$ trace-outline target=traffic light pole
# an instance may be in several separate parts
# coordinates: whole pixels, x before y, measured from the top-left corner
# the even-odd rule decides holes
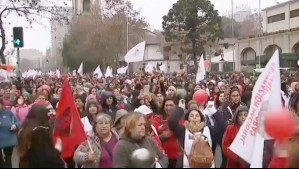
[[[20,72],[20,52],[18,47],[17,49],[17,72],[16,73],[17,77],[21,78],[20,77],[21,75]]]

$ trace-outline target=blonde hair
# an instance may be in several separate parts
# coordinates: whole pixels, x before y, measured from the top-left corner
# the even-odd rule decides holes
[[[124,136],[131,138],[131,132],[130,130],[134,128],[137,124],[137,122],[141,119],[139,118],[143,118],[145,119],[143,114],[142,114],[138,112],[133,112],[129,114],[127,118],[126,116],[126,119],[124,129]]]

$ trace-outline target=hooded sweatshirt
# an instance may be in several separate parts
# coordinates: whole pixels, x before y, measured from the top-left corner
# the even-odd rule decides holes
[[[241,126],[238,121],[238,117],[239,113],[245,111],[248,113],[248,108],[245,106],[239,106],[234,114],[233,118],[232,123],[228,125],[224,134],[222,142],[222,149],[224,154],[227,158],[227,168],[244,168],[247,166],[246,162],[241,159],[241,158],[229,149],[229,148],[236,136]]]
[[[113,121],[115,120],[116,113],[119,109],[119,107],[117,105],[117,100],[115,96],[114,97],[113,93],[109,92],[103,92],[101,98],[101,102],[102,100],[101,105],[102,107],[101,112],[106,114],[110,115]],[[113,101],[111,105],[107,105],[106,100],[111,97],[113,98]]]

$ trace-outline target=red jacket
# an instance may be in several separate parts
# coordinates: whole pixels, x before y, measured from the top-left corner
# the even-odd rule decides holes
[[[288,168],[287,166],[288,162],[288,158],[278,157],[276,157],[274,156],[271,161],[269,165],[268,164],[268,168]]]
[[[224,133],[222,145],[222,150],[224,154],[227,158],[227,168],[247,168],[246,162],[243,160],[237,155],[230,150],[229,151],[229,147],[232,143],[238,132],[240,128],[240,125],[236,124],[230,124],[226,129],[225,133]]]
[[[179,151],[179,147],[177,139],[174,135],[173,132],[172,134],[169,138],[164,141],[162,141],[162,145],[164,150],[165,150],[165,154],[170,158],[172,158],[176,159],[178,157]],[[152,125],[156,128],[158,135],[163,134],[163,131],[169,130],[171,129],[167,128],[164,130],[159,130],[159,128],[162,124],[161,123],[162,120],[162,123],[166,123],[166,121],[160,119],[163,118],[161,115],[155,115],[153,121],[152,120]],[[167,119],[169,118],[168,116]]]
[[[162,143],[161,141],[157,135],[153,132],[151,134],[151,138],[155,141],[159,149],[162,153],[165,153],[165,149],[164,151]]]

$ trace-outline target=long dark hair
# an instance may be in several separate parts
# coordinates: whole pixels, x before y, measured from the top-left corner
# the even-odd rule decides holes
[[[164,120],[165,118],[166,120],[167,115],[166,117],[166,113],[164,109],[165,105],[167,101],[173,101],[175,105],[177,105],[177,101],[174,97],[168,96],[166,97],[165,97],[163,102],[162,103],[161,107],[160,108],[160,113]]]
[[[215,105],[217,109],[220,105],[221,107],[221,101],[219,99],[221,94],[225,94],[225,92],[224,91],[220,91],[216,96],[215,101]]]
[[[22,125],[18,135],[18,152],[20,156],[24,156],[26,153],[31,147],[31,145],[35,144],[34,141],[37,141],[32,138],[33,129],[39,126],[48,127],[49,127],[49,119],[48,115],[49,111],[44,105],[36,104],[34,105],[33,105],[28,114],[23,124]]]
[[[189,121],[188,118],[189,116],[192,111],[196,111],[200,113],[199,114],[201,118],[201,122],[205,122],[205,117],[203,113],[199,110],[189,110],[185,115],[185,121]]]

